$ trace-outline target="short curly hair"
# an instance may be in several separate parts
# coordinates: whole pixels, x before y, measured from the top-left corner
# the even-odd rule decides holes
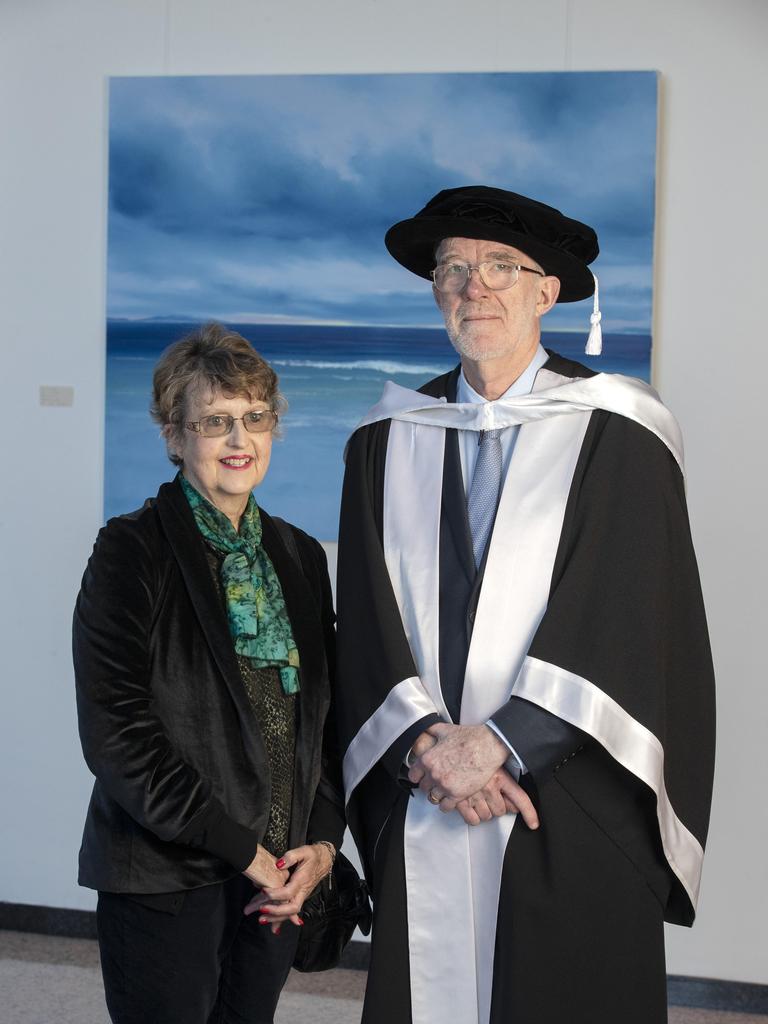
[[[166,433],[171,435],[183,429],[187,399],[192,391],[207,386],[228,396],[241,396],[267,402],[274,413],[281,414],[288,406],[278,389],[278,376],[272,368],[256,351],[247,339],[219,323],[211,322],[197,328],[166,349],[154,369],[150,413],[154,421],[164,428],[171,428]],[[166,436],[168,458],[177,466],[183,462],[169,444],[170,437]]]

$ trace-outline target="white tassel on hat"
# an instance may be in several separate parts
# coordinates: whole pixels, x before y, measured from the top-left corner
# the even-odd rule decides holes
[[[590,317],[591,327],[585,349],[585,354],[592,356],[599,356],[602,352],[601,312],[599,308],[599,286],[597,276],[593,274],[595,284],[593,312]]]

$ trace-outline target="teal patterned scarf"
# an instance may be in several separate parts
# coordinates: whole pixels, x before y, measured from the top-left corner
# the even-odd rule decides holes
[[[257,667],[275,666],[279,668],[283,692],[294,695],[299,689],[299,654],[293,637],[281,586],[269,557],[261,544],[262,528],[258,505],[251,493],[241,520],[239,534],[227,517],[201,495],[180,473],[180,482],[202,536],[215,550],[225,556],[219,569],[226,602],[228,621],[236,652],[251,659]]]

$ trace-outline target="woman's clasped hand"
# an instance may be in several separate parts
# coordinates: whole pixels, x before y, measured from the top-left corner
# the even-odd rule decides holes
[[[289,851],[274,862],[274,871],[282,874],[280,882],[273,884],[264,882],[243,910],[247,916],[259,912],[259,924],[270,924],[273,932],[278,933],[282,924],[287,921],[298,926],[304,925],[300,913],[303,904],[315,889],[332,870],[335,852],[331,844],[322,842],[300,847]],[[259,885],[254,875],[247,871],[247,875]]]

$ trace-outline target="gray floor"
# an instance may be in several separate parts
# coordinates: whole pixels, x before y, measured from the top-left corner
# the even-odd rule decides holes
[[[109,1024],[103,998],[96,943],[91,941],[44,936],[0,930],[0,1024]],[[292,974],[281,999],[275,1024],[359,1024],[365,972],[337,970],[316,975]],[[671,1008],[669,1024],[768,1024],[768,1017],[678,1008]]]

